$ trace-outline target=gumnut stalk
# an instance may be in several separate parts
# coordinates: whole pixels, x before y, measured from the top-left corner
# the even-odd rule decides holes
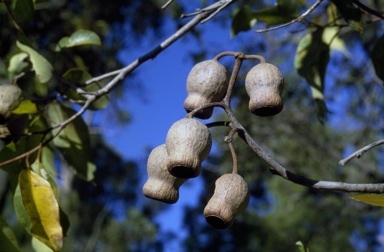
[[[248,186],[245,180],[239,175],[235,173],[225,174],[216,180],[213,192],[213,195],[211,191],[210,198],[204,210],[204,216],[207,222],[213,227],[217,229],[223,229],[228,228],[234,223],[234,218],[246,209],[248,205],[250,197]]]
[[[209,103],[221,101],[225,96],[228,86],[228,78],[226,68],[222,65],[216,60],[206,60],[195,65],[191,70],[187,78],[187,84],[186,86],[188,95],[184,102],[184,107],[187,112],[191,112],[193,110]],[[206,119],[210,118],[213,112],[214,107],[209,107],[201,110],[193,115],[201,119]]]
[[[163,144],[153,149],[148,158],[147,167],[148,179],[144,185],[142,190],[144,195],[149,198],[171,204],[176,203],[179,197],[179,187],[187,180],[174,177],[168,172],[167,167],[168,155],[166,149],[165,144]]]
[[[252,68],[248,73],[246,77],[245,84],[246,90],[250,98],[249,105],[249,110],[254,114],[260,116],[272,116],[277,114],[282,111],[283,107],[283,102],[281,96],[283,90],[284,84],[284,80],[283,76],[279,70],[275,65],[268,63],[260,63]]]
[[[0,85],[0,115],[4,117],[5,118],[9,117],[11,115],[11,111],[17,108],[23,99],[23,96],[22,91],[18,86],[9,84],[2,84],[4,85]]]
[[[174,176],[181,178],[193,178],[198,176],[201,171],[201,163],[205,160],[209,153],[212,145],[211,135],[209,130],[205,124],[193,118],[183,118],[172,125],[167,134],[166,139],[166,147],[168,155],[168,171]]]

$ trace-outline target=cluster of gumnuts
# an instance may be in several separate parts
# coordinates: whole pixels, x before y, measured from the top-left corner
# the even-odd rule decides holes
[[[227,94],[232,91],[233,85],[243,59],[257,59],[261,61],[246,74],[245,85],[246,91],[250,98],[249,109],[253,114],[260,116],[271,116],[280,112],[284,106],[281,97],[284,83],[283,76],[276,66],[265,62],[264,58],[258,55],[245,55],[241,53],[226,52],[216,56],[213,60],[206,60],[195,65],[189,73],[186,86],[188,95],[184,102],[184,108],[188,113],[186,117],[174,123],[169,130],[166,137],[165,143],[153,149],[149,156],[147,164],[148,179],[143,187],[143,192],[146,197],[171,204],[177,202],[179,195],[179,188],[187,179],[197,177],[201,172],[201,164],[207,157],[210,151],[212,143],[210,131],[206,125],[193,117],[201,119],[207,119],[211,117],[214,107],[226,99],[230,99]],[[238,173],[237,165],[234,159],[234,167],[232,173],[224,174],[216,180],[212,188],[208,193],[208,202],[204,209],[204,215],[207,222],[215,228],[222,229],[230,227],[233,223],[235,217],[245,210],[248,205],[250,197],[247,183]],[[233,72],[229,81],[226,68],[218,62],[219,58],[226,55],[233,55],[237,61],[240,57],[240,63]]]

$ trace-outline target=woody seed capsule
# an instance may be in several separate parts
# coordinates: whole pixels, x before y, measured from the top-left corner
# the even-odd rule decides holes
[[[261,116],[272,116],[279,113],[283,108],[283,102],[281,96],[280,96],[283,90],[284,82],[283,76],[277,67],[272,64],[266,63],[260,63],[252,68],[248,73],[246,77],[245,83],[246,91],[250,97],[249,106],[249,110],[256,115]]]
[[[218,102],[222,100],[225,96],[228,85],[228,81],[227,72],[224,66],[220,64],[217,60],[206,60],[195,65],[190,72],[187,79],[187,86],[186,86],[188,95],[184,102],[184,107],[187,112],[189,112],[206,104],[214,102]],[[209,107],[199,111],[193,116],[203,119],[207,119],[211,117],[213,111],[213,107]]]
[[[250,196],[248,186],[246,182],[240,175],[233,173],[229,174],[223,174],[220,178],[216,180],[213,194],[210,198],[204,210],[204,215],[207,222],[213,227],[219,229],[224,229],[229,227],[234,223],[234,218],[247,208],[249,202]]]
[[[144,195],[149,198],[161,201],[167,203],[172,204],[178,201],[179,195],[179,187],[187,180],[174,177],[168,172],[167,168],[167,164],[168,156],[166,150],[165,144],[163,144],[153,149],[148,158],[147,167],[148,179],[144,185],[142,190]]]
[[[193,178],[198,176],[201,171],[201,164],[208,155],[212,144],[210,131],[208,129],[206,125],[195,119],[191,118],[183,118],[172,125],[167,134],[166,139],[166,147],[168,155],[168,171],[173,175],[180,178]]]
[[[11,111],[17,108],[23,99],[22,91],[18,86],[9,84],[2,84],[4,85],[0,85],[0,115],[4,116],[6,118],[10,116],[11,115]]]

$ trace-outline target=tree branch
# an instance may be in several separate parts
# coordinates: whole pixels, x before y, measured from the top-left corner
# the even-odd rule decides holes
[[[213,13],[217,14],[216,12],[224,9],[224,8],[237,1],[238,0],[221,0],[201,10],[196,16],[177,31],[172,35],[165,40],[159,45],[147,53],[137,59],[130,64],[123,68],[118,70],[95,77],[87,81],[85,84],[88,85],[94,82],[102,80],[108,78],[113,78],[105,86],[97,91],[92,93],[85,91],[81,88],[77,88],[76,92],[86,98],[85,104],[81,107],[79,111],[71,117],[64,121],[52,127],[55,128],[63,128],[85,112],[92,103],[98,98],[108,93],[126,76],[135,70],[139,66],[150,59],[153,59],[164,50],[182,37],[188,32],[201,22],[208,17]]]

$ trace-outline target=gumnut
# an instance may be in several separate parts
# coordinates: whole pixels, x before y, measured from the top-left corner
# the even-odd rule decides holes
[[[201,163],[205,160],[209,153],[212,145],[211,135],[209,130],[205,124],[193,118],[183,118],[172,125],[167,134],[166,139],[166,147],[168,155],[168,165],[167,163],[168,170],[172,175],[181,178],[193,178],[198,176],[201,171]]]
[[[144,185],[142,190],[144,195],[149,198],[171,204],[176,203],[179,197],[179,187],[187,180],[174,177],[168,171],[167,167],[168,155],[166,149],[165,144],[163,144],[153,149],[148,158],[147,167],[148,179]]]
[[[281,96],[283,90],[284,84],[284,79],[282,74],[276,66],[272,64],[268,63],[260,63],[252,68],[247,74],[245,82],[246,91],[250,97],[249,106],[249,110],[254,114],[260,116],[272,116],[277,114],[282,111],[283,107],[283,102]]]
[[[184,102],[184,108],[188,113],[195,109],[212,102],[218,102],[222,100],[225,96],[227,90],[228,84],[228,78],[226,68],[222,65],[216,60],[206,60],[195,65],[191,70],[187,78],[187,84],[186,86],[188,95]],[[214,107],[209,107],[201,110],[193,115],[201,119],[206,119],[210,118],[213,112]]]
[[[22,91],[18,86],[9,84],[2,84],[4,85],[0,85],[0,115],[1,115],[6,118],[10,116],[11,115],[11,111],[17,108],[23,99],[23,96]]]
[[[223,229],[228,228],[234,223],[234,218],[246,209],[248,205],[250,197],[248,186],[246,182],[240,175],[233,173],[229,174],[225,174],[223,175],[215,181],[214,189],[209,198],[209,200],[204,210],[204,216],[207,222],[213,227],[217,229]]]

